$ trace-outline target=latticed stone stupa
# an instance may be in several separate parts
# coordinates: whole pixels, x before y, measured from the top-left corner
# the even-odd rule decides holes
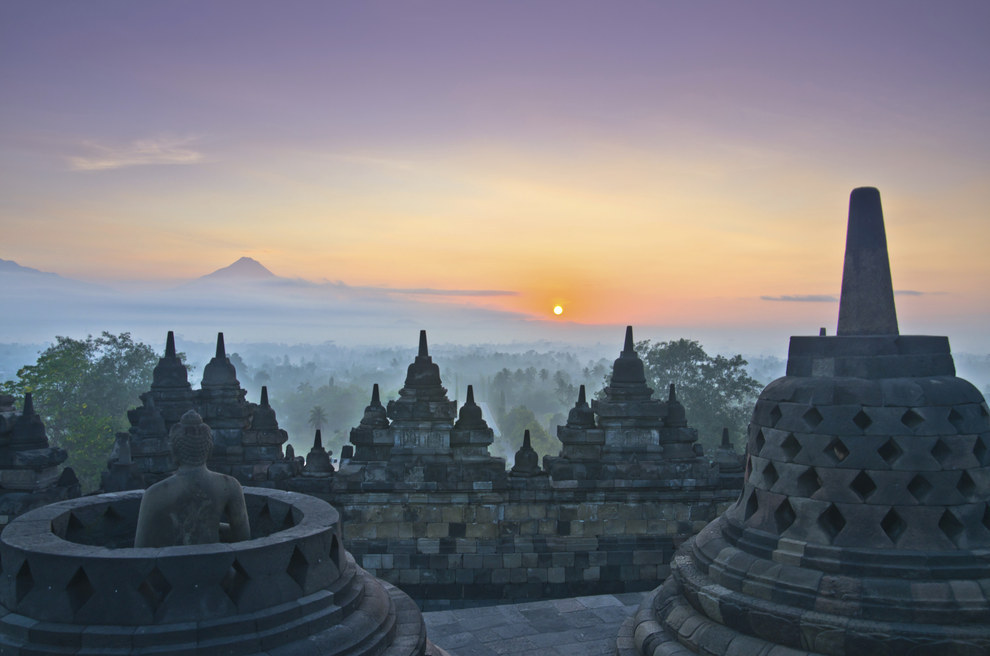
[[[752,655],[990,655],[990,420],[985,399],[970,383],[957,377],[946,337],[899,335],[879,193],[870,187],[852,191],[837,336],[791,337],[786,376],[771,383],[760,395],[750,424],[744,489],[736,504],[677,552],[667,581],[653,593],[619,634],[617,654],[663,656],[698,654]]]

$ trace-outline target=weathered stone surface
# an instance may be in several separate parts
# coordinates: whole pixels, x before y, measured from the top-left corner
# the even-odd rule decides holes
[[[945,337],[898,336],[877,191],[859,189],[852,193],[838,336],[792,337],[786,377],[768,385],[757,403],[750,426],[743,492],[735,504],[688,543],[675,555],[670,574],[619,637],[619,656],[643,655],[768,653],[865,654],[990,654],[990,469],[986,454],[990,436],[990,411],[973,386],[957,378]]]
[[[66,460],[67,454],[63,449],[49,446],[44,425],[39,415],[34,411],[33,396],[29,391],[25,396],[21,413],[17,413],[14,406],[15,400],[11,395],[0,395],[0,529],[13,518],[31,509],[53,502],[76,497],[80,494],[80,486],[71,468],[59,469],[59,465]]]
[[[31,512],[13,523],[0,539],[0,557],[5,567],[0,582],[0,652],[15,654],[114,653],[225,654],[338,654],[404,656],[442,655],[427,639],[420,612],[403,593],[374,579],[354,562],[341,543],[339,515],[326,503],[307,496],[254,488],[245,489],[252,526],[263,531],[240,543],[151,548],[93,546],[72,541],[71,526],[88,516],[97,541],[116,532],[115,517],[136,517],[141,491],[102,495],[56,504]],[[134,534],[133,522],[124,533]]]

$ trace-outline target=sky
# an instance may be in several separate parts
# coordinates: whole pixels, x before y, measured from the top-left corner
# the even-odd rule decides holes
[[[64,276],[109,285],[155,284],[198,277],[248,255],[282,277],[384,288],[485,291],[479,294],[432,295],[432,300],[569,327],[636,324],[658,339],[718,335],[729,348],[758,348],[835,325],[849,191],[875,185],[882,193],[902,333],[948,334],[956,349],[986,352],[985,326],[990,317],[990,219],[990,3],[980,2],[855,1],[813,2],[531,1],[171,2],[9,0],[0,11],[0,258]]]

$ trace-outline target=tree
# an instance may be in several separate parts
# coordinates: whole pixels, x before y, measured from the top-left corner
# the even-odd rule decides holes
[[[511,458],[522,445],[525,430],[530,430],[532,448],[542,456],[548,454],[555,455],[559,452],[560,444],[556,439],[552,438],[545,428],[540,424],[532,410],[524,406],[516,406],[499,418],[498,424],[503,437],[506,441]]]
[[[320,405],[316,405],[310,410],[308,422],[315,430],[321,430],[327,421],[327,417],[324,408]]]
[[[729,357],[708,355],[696,340],[683,339],[654,343],[648,340],[637,343],[636,348],[643,362],[648,385],[654,388],[656,397],[665,401],[669,384],[674,383],[678,399],[685,407],[689,424],[698,430],[700,440],[708,447],[718,446],[723,426],[727,427],[737,443],[744,444],[747,424],[762,385],[746,372],[747,361],[740,355]]]
[[[58,336],[55,343],[40,354],[35,364],[22,367],[17,373],[18,381],[7,381],[0,386],[2,391],[20,396],[27,392],[33,392],[35,410],[42,416],[51,445],[65,448],[69,455],[66,464],[74,469],[85,492],[95,489],[113,444],[116,432],[127,430],[126,410],[140,404],[139,394],[148,388],[158,357],[150,346],[133,340],[128,332],[115,335],[104,331],[98,339],[88,335],[84,341]]]

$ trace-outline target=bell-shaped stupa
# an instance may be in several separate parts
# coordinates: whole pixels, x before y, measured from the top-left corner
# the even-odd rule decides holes
[[[695,654],[960,655],[990,654],[990,420],[985,400],[974,386],[956,376],[947,337],[898,335],[879,193],[870,187],[852,191],[837,336],[791,337],[786,376],[771,383],[758,398],[749,430],[744,488],[738,502],[678,551],[669,576],[620,632],[617,654],[658,656]]]

